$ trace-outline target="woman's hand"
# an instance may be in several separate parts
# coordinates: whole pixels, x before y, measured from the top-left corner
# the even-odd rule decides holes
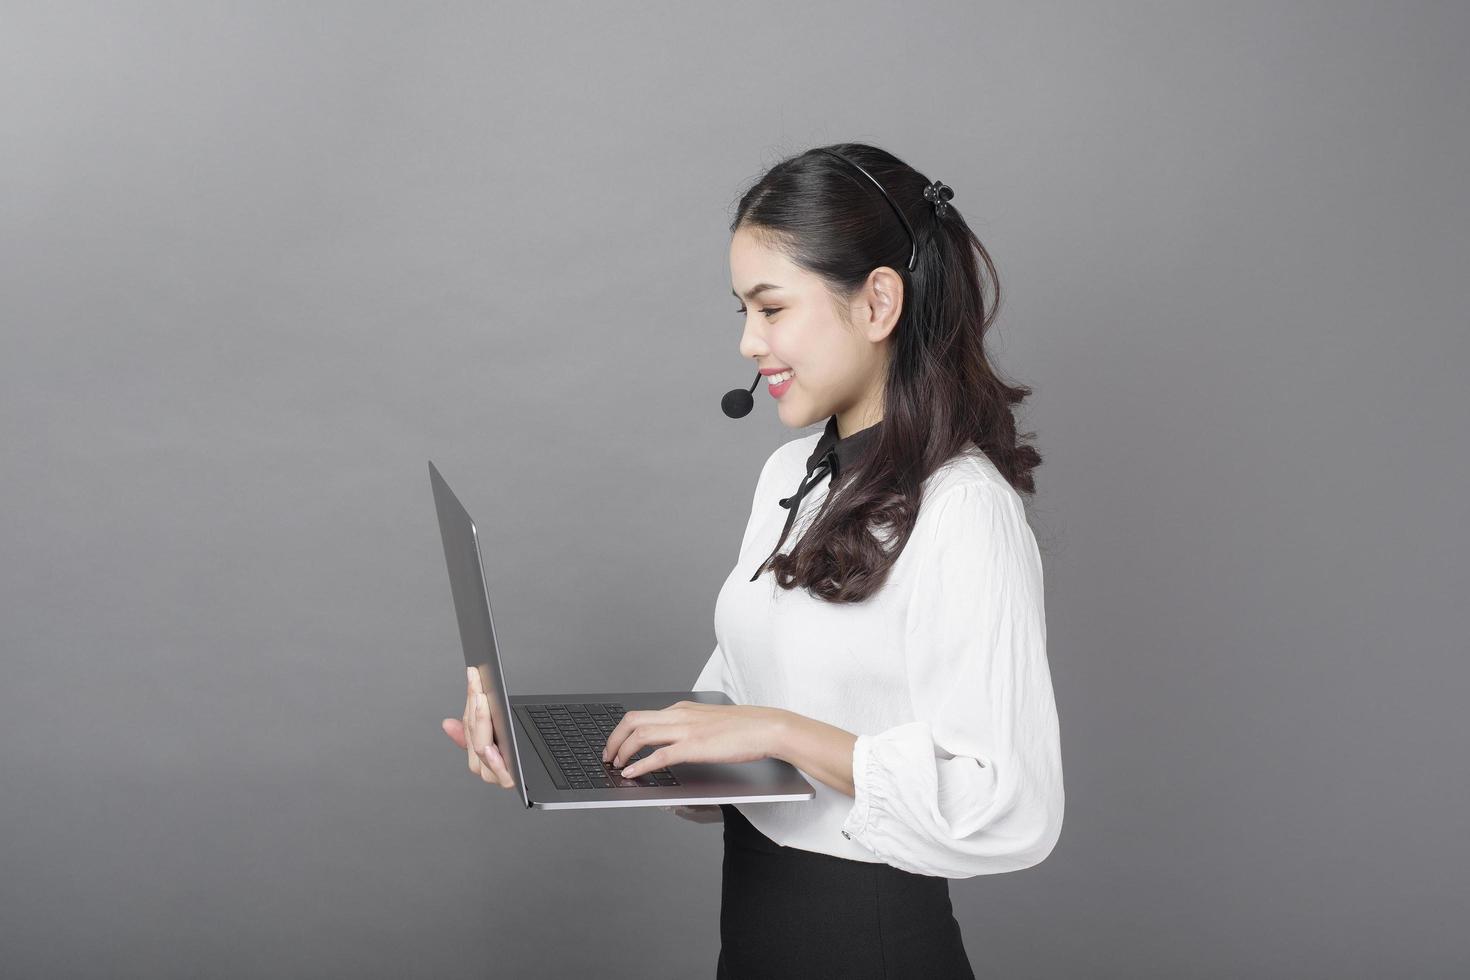
[[[619,768],[646,746],[657,745],[661,747],[621,771],[628,778],[679,763],[735,763],[761,760],[773,756],[779,745],[787,713],[782,709],[760,706],[707,704],[685,700],[660,710],[627,711],[607,739],[602,761],[611,761]]]
[[[487,696],[483,690],[479,669],[475,667],[467,667],[467,698],[462,719],[445,718],[442,723],[443,730],[458,747],[467,751],[469,769],[485,782],[512,789],[515,784],[506,764],[494,743],[494,734]]]

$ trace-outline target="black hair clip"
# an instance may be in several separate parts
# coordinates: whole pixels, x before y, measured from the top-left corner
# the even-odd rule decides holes
[[[954,197],[954,189],[937,180],[925,188],[923,192],[925,198],[933,204],[936,215],[942,217],[949,209],[948,201]]]

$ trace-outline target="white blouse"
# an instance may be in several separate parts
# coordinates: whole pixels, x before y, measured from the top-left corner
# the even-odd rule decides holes
[[[881,589],[863,603],[833,604],[778,587],[771,571],[750,582],[754,569],[772,553],[788,513],[777,501],[795,492],[821,432],[783,443],[766,461],[757,484],[739,559],[718,593],[714,622],[717,645],[691,690],[721,690],[737,703],[783,708],[853,732],[854,799],[805,774],[816,795],[809,801],[736,804],[753,825],[778,844],[933,876],[960,878],[1025,869],[1046,859],[1059,837],[1065,809],[1058,723],[1047,658],[1042,565],[1020,498],[984,453],[970,444],[925,481],[917,525]],[[789,551],[828,496],[825,479],[802,500],[784,551]]]

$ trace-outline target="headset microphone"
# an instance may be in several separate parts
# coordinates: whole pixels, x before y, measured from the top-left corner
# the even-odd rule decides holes
[[[754,403],[752,393],[761,380],[761,375],[759,371],[749,390],[737,388],[729,391],[723,396],[721,404],[722,409],[727,416],[733,418],[742,418],[751,412]]]

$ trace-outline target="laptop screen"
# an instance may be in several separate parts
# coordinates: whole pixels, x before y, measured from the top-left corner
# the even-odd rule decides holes
[[[487,693],[496,747],[505,760],[526,804],[530,805],[517,751],[509,694],[505,686],[476,528],[471,518],[431,460],[429,470],[464,657],[465,667],[479,667],[482,688]]]

